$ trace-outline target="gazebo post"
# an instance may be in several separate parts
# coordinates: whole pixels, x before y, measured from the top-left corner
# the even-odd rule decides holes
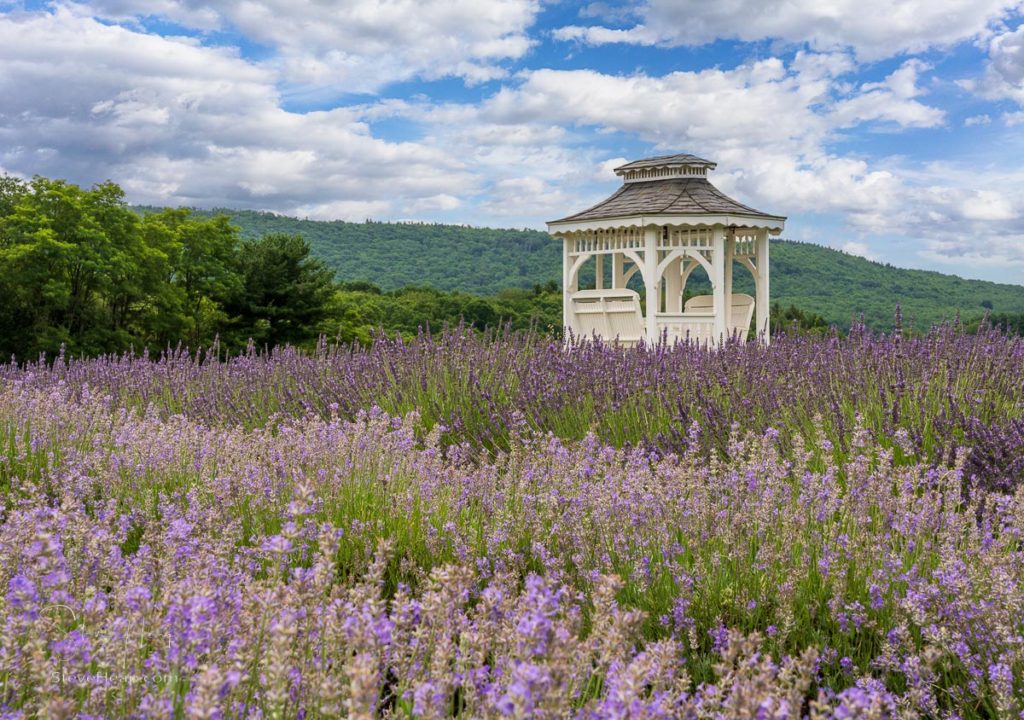
[[[733,274],[736,241],[735,234],[735,228],[731,227],[725,240],[724,255],[724,285],[725,301],[724,308],[725,326],[727,330],[732,327],[732,316]]]
[[[766,229],[758,232],[755,244],[755,263],[757,271],[755,290],[756,331],[759,335],[763,333],[763,342],[770,345],[770,314],[769,239],[769,234]]]
[[[612,255],[612,276],[611,280],[613,289],[620,289],[625,286],[624,279],[624,256],[622,252],[617,252]]]
[[[644,231],[645,244],[643,277],[646,294],[646,312],[645,323],[647,340],[651,344],[656,343],[658,338],[657,319],[657,310],[660,291],[660,284],[657,277],[657,248],[658,230],[654,227],[647,227]]]
[[[721,343],[727,332],[726,315],[727,300],[726,295],[725,270],[725,232],[721,226],[716,226],[712,232],[712,275],[711,280],[713,292],[713,311],[714,315],[713,330],[713,344]]]
[[[670,262],[665,272],[665,285],[666,289],[665,293],[666,299],[665,308],[665,312],[670,313],[678,313],[682,312],[682,283],[681,266],[682,258],[677,258]]]
[[[571,296],[575,290],[571,281],[570,275],[572,266],[572,259],[570,255],[570,247],[573,240],[567,235],[563,240],[563,323],[566,335],[567,337],[570,331],[576,332],[572,322],[571,304],[570,301]]]
[[[603,268],[603,261],[604,257],[601,253],[595,256],[595,289],[601,289],[604,287],[603,276],[604,275]]]

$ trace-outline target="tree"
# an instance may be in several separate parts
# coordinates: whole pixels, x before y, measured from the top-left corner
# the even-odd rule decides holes
[[[772,333],[791,332],[795,329],[799,332],[822,335],[828,333],[831,325],[819,314],[802,310],[793,305],[784,309],[779,303],[774,303],[770,310],[770,322]]]
[[[305,239],[298,235],[272,234],[256,240],[247,240],[242,245],[239,259],[240,285],[226,308],[232,318],[232,335],[235,343],[244,343],[248,338],[271,347],[283,344],[302,344],[314,340],[322,329],[334,291],[333,272],[321,261],[310,256],[310,248]]]
[[[160,299],[163,315],[159,335],[162,344],[184,342],[192,347],[207,346],[229,321],[230,317],[225,308],[240,291],[242,282],[239,269],[239,253],[240,243],[238,230],[222,215],[211,218],[195,217],[188,209],[172,209],[149,215],[144,219],[143,230],[149,247],[168,256],[164,279],[165,291]]]
[[[0,185],[0,290],[5,300],[0,319],[1,352],[27,358],[41,352],[54,353],[64,344],[69,351],[93,354],[121,349],[135,339],[139,329],[131,323],[136,319],[131,311],[146,302],[147,287],[127,282],[140,276],[139,261],[144,257],[137,231],[139,218],[126,207],[122,191],[112,183],[103,183],[87,191],[65,181],[36,177],[27,185],[5,179]]]

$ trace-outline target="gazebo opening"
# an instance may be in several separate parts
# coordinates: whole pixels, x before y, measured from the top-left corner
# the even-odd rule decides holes
[[[609,198],[584,211],[548,223],[549,232],[563,242],[563,321],[566,331],[578,336],[596,336],[625,345],[689,339],[704,344],[716,344],[733,335],[745,341],[751,320],[756,316],[755,331],[762,342],[769,342],[769,236],[780,234],[786,218],[763,213],[731,199],[712,185],[706,177],[717,164],[692,155],[680,154],[633,161],[614,170],[623,180],[623,186]],[[706,273],[712,288],[711,295],[696,295],[684,301],[687,281],[700,268]],[[733,276],[736,263],[752,274],[756,296],[733,293]],[[593,279],[584,290],[580,285],[582,270]],[[637,288],[644,289],[643,309]]]

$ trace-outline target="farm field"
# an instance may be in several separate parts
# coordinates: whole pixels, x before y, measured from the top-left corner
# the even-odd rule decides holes
[[[437,336],[268,354],[124,356],[0,367],[0,709],[6,717],[202,717],[959,718],[1021,717],[1024,685],[1024,339],[942,326],[923,336],[879,335],[857,326],[845,337],[792,336],[709,351],[686,345],[623,350],[587,342],[567,345],[534,333],[479,335],[456,329]]]

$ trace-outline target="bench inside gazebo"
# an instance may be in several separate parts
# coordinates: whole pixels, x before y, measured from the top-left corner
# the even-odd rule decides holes
[[[548,224],[550,233],[563,242],[563,312],[566,331],[576,336],[599,337],[622,344],[686,341],[716,345],[733,336],[745,341],[751,320],[756,315],[755,333],[764,342],[769,342],[769,236],[781,233],[786,218],[765,214],[729,198],[706,179],[716,163],[686,154],[640,159],[615,169],[625,183],[614,195],[588,209]],[[684,299],[688,277],[699,267],[705,270],[713,293]],[[736,263],[747,269],[754,279],[755,296],[733,293],[733,268]],[[589,262],[593,266],[595,288],[579,290],[580,273]],[[637,273],[646,295],[643,309],[639,293],[628,286]]]

